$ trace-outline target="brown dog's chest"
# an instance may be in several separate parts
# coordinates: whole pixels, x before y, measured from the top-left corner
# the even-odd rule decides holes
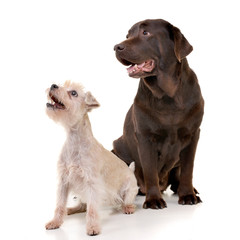
[[[190,143],[191,139],[195,132],[199,127],[201,122],[201,118],[202,112],[200,103],[188,108],[180,109],[172,104],[159,103],[152,106],[153,105],[148,106],[146,102],[141,105],[137,102],[135,102],[132,109],[133,113],[133,120],[135,132],[141,135],[146,139],[156,145],[158,151],[161,152],[162,157],[167,158],[175,159],[174,161],[178,160],[180,152]]]
[[[156,134],[160,133],[161,136],[163,132],[175,131],[177,133],[178,131],[182,132],[183,127],[186,133],[187,128],[190,131],[194,130],[195,126],[194,120],[198,114],[190,110],[182,109],[184,110],[178,109],[170,106],[164,107],[166,106],[156,106],[146,107],[140,106],[137,104],[133,104],[133,111],[134,119],[136,130],[143,132],[148,131],[152,132]]]
[[[169,125],[154,124],[146,126],[145,130],[142,129],[141,135],[142,133],[145,137],[145,139],[147,139],[153,144],[156,146],[156,152],[157,150],[161,154],[161,158],[168,159],[168,161],[173,161],[175,162],[179,160],[179,155],[182,149],[183,149],[190,143],[193,133],[192,129],[190,129],[186,126],[174,125]]]

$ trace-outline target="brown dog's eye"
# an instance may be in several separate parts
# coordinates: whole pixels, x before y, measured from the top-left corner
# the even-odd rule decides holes
[[[150,35],[150,33],[145,30],[143,31],[143,35]]]
[[[78,95],[78,94],[74,89],[72,92],[71,90],[71,95],[75,97],[79,96]]]
[[[128,34],[127,33],[126,38],[128,38]]]

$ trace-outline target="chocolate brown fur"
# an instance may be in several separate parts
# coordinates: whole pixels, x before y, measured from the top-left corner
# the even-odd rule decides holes
[[[170,184],[172,190],[179,194],[179,204],[196,204],[202,202],[192,184],[194,159],[200,131],[200,125],[202,120],[204,108],[204,103],[196,75],[190,68],[187,61],[186,56],[192,51],[192,47],[179,29],[167,22],[159,19],[160,20],[146,20],[135,24],[128,32],[127,39],[114,47],[117,59],[123,64],[127,66],[131,65],[128,69],[129,76],[140,79],[139,87],[133,104],[127,113],[124,125],[123,135],[118,139],[114,141],[114,147],[113,152],[124,161],[129,164],[134,160],[136,167],[135,173],[141,193],[146,194],[146,199],[143,207],[148,208],[157,209],[166,207],[166,204],[162,197],[162,193]]]

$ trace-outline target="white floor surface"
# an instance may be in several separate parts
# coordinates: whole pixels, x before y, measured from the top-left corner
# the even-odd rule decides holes
[[[166,239],[190,240],[215,239],[240,239],[239,230],[239,222],[237,218],[240,209],[235,207],[237,203],[233,203],[233,199],[229,195],[230,202],[225,202],[223,197],[215,201],[208,199],[207,197],[203,199],[203,203],[193,206],[182,206],[177,204],[177,196],[172,194],[169,189],[163,196],[169,206],[162,210],[143,209],[142,206],[144,200],[144,196],[138,196],[136,200],[137,210],[133,215],[126,215],[112,209],[105,209],[101,210],[102,227],[102,234],[92,237],[86,235],[86,226],[85,213],[81,213],[65,217],[63,225],[58,230],[45,230],[44,225],[52,216],[54,209],[43,209],[40,201],[35,205],[34,201],[36,196],[29,195],[30,199],[26,199],[25,205],[18,205],[18,199],[12,207],[17,210],[12,213],[7,215],[7,219],[1,219],[4,223],[1,228],[1,235],[6,237],[3,239],[46,240],[82,240],[86,239],[117,240],[149,239],[153,240]],[[10,196],[12,201],[14,196]]]

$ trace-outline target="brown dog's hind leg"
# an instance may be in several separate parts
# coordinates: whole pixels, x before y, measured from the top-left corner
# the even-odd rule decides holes
[[[180,177],[180,167],[176,167],[174,168],[170,171],[169,178],[169,185],[171,185],[170,189],[176,194],[178,189]]]
[[[114,141],[113,144],[113,148],[112,152],[121,159],[125,162],[128,164],[126,165],[130,165],[130,163],[134,161],[130,156],[130,154],[128,150],[128,146],[127,145],[123,139],[123,136],[121,136],[121,137]]]

